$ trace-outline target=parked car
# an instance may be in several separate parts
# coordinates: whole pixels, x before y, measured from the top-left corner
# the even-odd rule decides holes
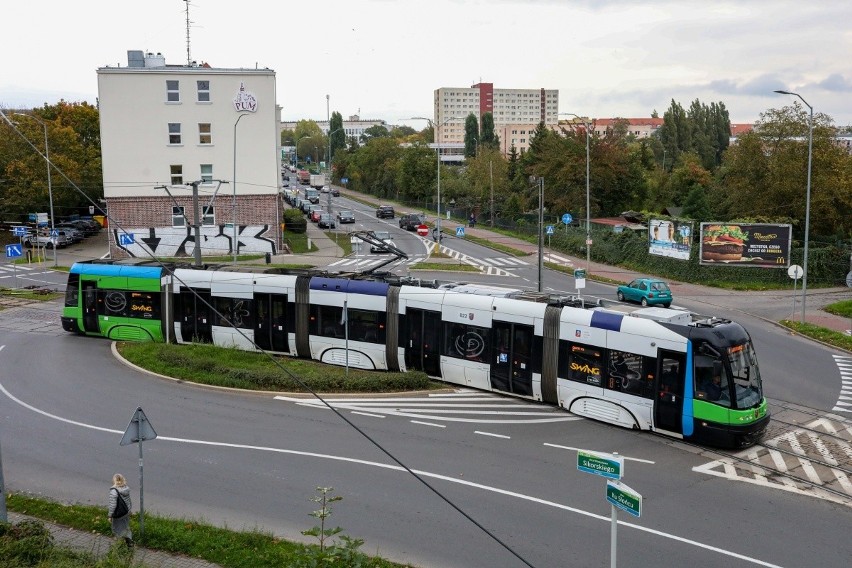
[[[654,305],[661,305],[668,308],[674,300],[670,289],[666,282],[657,279],[649,278],[638,278],[625,285],[619,286],[617,290],[617,296],[619,301],[632,301],[641,303],[643,306]]]
[[[382,205],[377,208],[376,213],[376,218],[388,218],[392,219],[395,217],[395,213],[393,207],[388,205]]]
[[[419,213],[415,214],[408,214],[402,215],[399,219],[399,227],[411,231],[416,230],[419,225],[424,224],[425,220],[425,215]]]
[[[329,213],[322,213],[317,223],[319,228],[325,228],[332,229],[336,228],[335,218]]]
[[[347,211],[339,211],[337,214],[337,219],[340,224],[350,223],[354,223],[355,219],[354,215],[351,211],[345,210]]]
[[[34,233],[29,233],[22,238],[23,245],[27,247],[65,248],[71,244],[71,242],[64,231],[58,231],[58,236],[51,237],[48,233],[41,231]]]
[[[388,231],[374,231],[373,234],[374,237],[392,246],[395,246],[390,234]],[[376,245],[371,245],[370,251],[375,253],[379,253],[390,252],[383,248]]]
[[[58,230],[64,231],[72,244],[75,243],[82,242],[84,238],[84,234],[75,224],[71,223],[67,223],[58,223],[54,225],[54,228]]]
[[[319,222],[320,218],[323,214],[327,214],[323,209],[319,208],[316,208],[311,211],[310,218],[312,222],[317,223]]]

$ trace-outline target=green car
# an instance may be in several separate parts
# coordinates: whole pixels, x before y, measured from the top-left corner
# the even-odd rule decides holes
[[[643,306],[656,305],[661,305],[666,308],[670,307],[673,300],[672,294],[670,288],[664,281],[651,278],[637,278],[628,284],[619,286],[617,290],[617,297],[619,301],[632,301],[641,303]]]

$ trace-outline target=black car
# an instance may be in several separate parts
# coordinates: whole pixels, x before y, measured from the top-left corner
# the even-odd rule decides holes
[[[393,207],[388,205],[382,205],[377,208],[376,213],[376,218],[388,218],[392,219],[395,217],[395,213]]]
[[[399,227],[407,230],[412,231],[416,230],[418,226],[425,223],[425,216],[422,214],[407,214],[401,216],[399,220]]]
[[[336,228],[336,224],[334,219],[331,214],[327,213],[322,213],[317,223],[320,228],[327,228],[332,229]]]
[[[332,187],[331,191],[331,195],[335,197],[339,197],[340,195],[340,190],[337,188]]]
[[[354,214],[350,211],[347,210],[343,211],[338,211],[337,216],[338,222],[341,224],[350,223],[354,223],[355,219]]]

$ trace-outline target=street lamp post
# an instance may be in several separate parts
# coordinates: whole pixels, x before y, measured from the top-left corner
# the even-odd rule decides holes
[[[809,108],[808,141],[808,156],[806,198],[805,226],[804,243],[803,277],[802,294],[801,323],[805,323],[807,285],[808,271],[808,258],[809,236],[811,183],[812,167],[812,150],[813,128],[813,107],[798,93],[782,90],[775,90],[774,93],[796,96]]]
[[[45,158],[47,169],[47,177],[49,197],[50,216],[51,238],[54,234],[55,226],[53,200],[52,193],[51,170],[51,165],[49,156],[48,135],[48,131],[47,124],[40,119],[32,115],[23,113],[13,113],[16,115],[28,117],[36,121],[42,125],[44,130]],[[53,249],[54,267],[58,266],[56,243],[54,241]]]
[[[233,250],[233,263],[237,264],[238,248],[237,210],[236,205],[236,159],[237,137],[237,127],[240,121],[248,113],[241,113],[236,120],[234,126],[233,159],[233,175],[232,179],[233,187],[232,210],[233,214],[233,242],[232,246]]]
[[[431,119],[424,117],[412,117],[411,120],[426,120],[433,129],[433,134],[435,142],[437,161],[437,208],[436,231],[436,240],[440,245],[441,239],[441,189],[440,182],[441,162],[440,147],[438,133],[438,129],[452,121],[457,120],[465,120],[459,117],[451,117],[442,122],[437,127]]]
[[[591,244],[590,227],[590,126],[583,118],[573,113],[558,113],[564,115],[573,116],[579,120],[584,125],[586,137],[586,242],[587,272],[590,268],[590,248]]]

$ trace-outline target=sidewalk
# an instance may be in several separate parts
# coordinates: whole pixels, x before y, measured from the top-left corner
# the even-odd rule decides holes
[[[41,521],[50,531],[54,539],[56,546],[71,549],[76,552],[94,555],[99,558],[106,556],[115,542],[113,538],[85,531],[70,528],[50,522]],[[133,566],[141,565],[147,568],[218,568],[218,565],[210,563],[204,560],[170,554],[137,546],[134,549]],[[9,523],[16,523],[26,520],[41,520],[14,512],[7,513]]]

